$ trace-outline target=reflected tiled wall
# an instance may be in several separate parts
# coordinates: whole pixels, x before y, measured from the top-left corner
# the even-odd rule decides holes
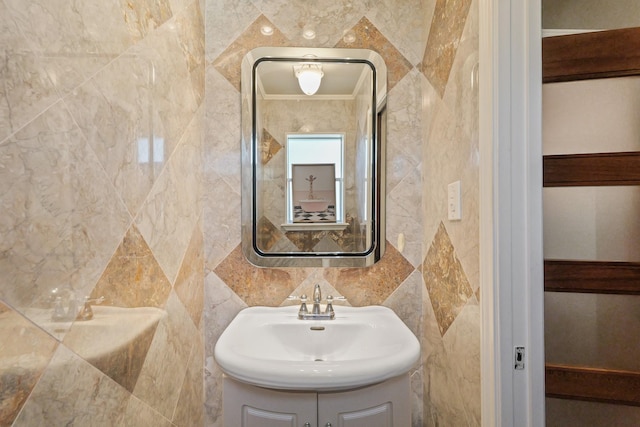
[[[364,0],[318,2],[273,0],[206,1],[206,83],[204,231],[205,261],[205,426],[222,426],[221,373],[212,356],[217,338],[239,310],[250,305],[282,305],[289,294],[311,293],[313,284],[320,283],[325,294],[345,295],[351,305],[382,304],[393,308],[421,340],[423,351],[422,363],[412,373],[414,426],[456,425],[480,425],[480,330],[478,260],[478,101],[477,97],[478,47],[478,4],[473,0],[383,0],[375,2]],[[384,57],[389,70],[387,170],[387,253],[377,265],[364,269],[310,268],[255,268],[243,258],[240,248],[240,61],[245,53],[257,46],[357,47],[374,49]],[[454,222],[446,220],[446,185],[459,179],[462,184],[463,221]],[[304,27],[314,28],[317,37],[310,41],[301,36]],[[274,29],[272,36],[264,36],[260,30],[266,24]],[[401,249],[396,243],[402,233],[406,242]]]
[[[202,329],[204,251],[201,199],[203,176],[202,146],[204,107],[204,12],[199,1],[175,0],[142,0],[130,2],[116,0],[42,1],[0,0],[0,168],[0,379],[0,425],[187,426],[204,425],[202,372],[204,348]],[[103,304],[94,307],[92,320],[52,321],[56,294],[65,310],[71,295],[76,299],[105,297]]]

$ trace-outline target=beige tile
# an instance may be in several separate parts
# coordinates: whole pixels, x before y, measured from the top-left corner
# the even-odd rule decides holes
[[[0,53],[4,53],[5,63],[0,73],[0,142],[20,129],[35,117],[58,100],[58,96],[53,83],[44,69],[40,60],[36,55],[27,51],[17,52],[9,52],[5,51]]]
[[[407,278],[384,302],[383,305],[393,309],[398,316],[409,328],[420,341],[421,339],[423,324],[423,318],[422,299],[423,285],[422,278],[419,271],[414,271]]]
[[[189,244],[193,230],[200,216],[202,189],[202,149],[201,142],[202,119],[200,110],[195,116],[171,158],[165,170],[157,180],[135,221],[136,225],[151,249],[170,282],[173,283],[180,267],[180,263]]]
[[[72,8],[68,7],[68,3],[63,1],[43,1],[26,3],[18,0],[6,0],[5,3],[11,15],[26,38],[32,51],[40,56],[51,79],[62,92],[70,91],[132,45],[134,39],[124,19],[124,14],[118,0],[107,0],[98,5],[88,1],[80,1]]]
[[[477,302],[472,298],[459,314],[443,338],[443,343],[459,388],[469,425],[476,426],[481,426],[481,402],[479,398],[481,394],[480,347],[480,327],[481,323],[480,308]]]
[[[207,62],[212,62],[240,36],[260,15],[260,11],[252,4],[252,0],[219,0],[215,1],[207,1],[205,8],[205,16],[206,20],[205,25],[207,30],[205,36],[206,56]]]
[[[386,238],[398,249],[398,240],[401,234],[404,241],[404,246],[401,254],[415,267],[420,266],[422,258],[422,222],[419,215],[422,211],[422,198],[418,195],[421,195],[422,179],[421,168],[417,167],[410,170],[406,177],[387,195],[386,230]]]
[[[418,64],[422,59],[435,6],[435,0],[407,0],[400,2],[393,0],[376,1],[376,6],[367,13],[367,18],[389,38],[390,42],[394,44],[412,64]]]
[[[442,344],[433,349],[429,356],[425,361],[424,391],[424,417],[423,422],[425,427],[450,426],[465,426],[469,425],[454,369]]]
[[[173,417],[173,423],[177,426],[191,427],[192,426],[204,426],[204,392],[203,385],[204,363],[204,348],[199,337],[194,347],[190,357],[186,375],[182,387],[176,410]]]
[[[349,30],[355,35],[355,41],[348,43],[341,39],[334,47],[355,48],[366,48],[378,52],[383,58],[387,68],[387,90],[389,91],[411,70],[412,66],[409,62],[387,38],[364,16],[357,24]]]
[[[130,392],[133,391],[159,322],[164,314],[162,310],[150,308],[145,309],[104,307],[94,307],[92,320],[76,320],[64,337],[64,345]],[[138,325],[144,325],[143,329],[137,330]]]
[[[0,425],[7,426],[11,425],[29,396],[53,355],[58,343],[57,341],[6,305],[0,302],[0,342],[4,343],[0,348],[0,397]]]
[[[422,360],[424,365],[433,351],[442,345],[442,338],[439,325],[431,301],[429,294],[425,287],[422,293],[422,313],[423,323],[421,326],[421,334],[420,338],[422,354]]]
[[[453,63],[455,58],[472,0],[457,0],[453,1],[439,0],[436,3],[434,14],[439,19],[434,19],[430,28],[429,36],[423,59],[419,67],[424,74],[442,97],[446,88]]]
[[[133,2],[125,0],[119,0],[124,20],[127,25],[131,35],[135,40],[139,40],[143,38],[149,33],[172,17],[172,12],[169,0],[140,0]]]
[[[4,0],[11,14],[33,48],[38,52],[79,54],[86,53],[105,53],[118,54],[125,50],[132,42],[132,38],[124,18],[119,0],[107,0],[98,5],[88,1],[82,1],[73,8],[67,7],[67,3],[62,0],[40,1],[25,3],[18,0]]]
[[[262,305],[277,306],[307,277],[307,269],[299,268],[261,268],[253,266],[244,257],[239,245],[215,268],[214,272],[249,306]]]
[[[146,404],[131,394],[128,402],[124,416],[123,425],[129,427],[149,426],[160,427],[174,427],[174,425],[166,418],[161,415]]]
[[[119,193],[131,213],[135,214],[151,189],[153,184],[165,166],[167,158],[175,146],[175,142],[170,140],[162,142],[162,153],[157,145],[162,135],[156,128],[161,121],[157,109],[154,109],[152,70],[154,63],[144,55],[124,55],[115,60],[96,75],[65,98],[65,102]]]
[[[184,11],[176,16],[175,22],[178,39],[187,65],[187,69],[190,76],[192,88],[196,98],[196,102],[199,106],[204,99],[205,91],[205,42],[204,19],[198,1],[193,1]]]
[[[160,267],[142,236],[134,225],[127,232],[112,258],[92,292],[92,298],[105,297],[104,304],[122,307],[164,307],[171,290],[171,285]]]
[[[187,310],[193,322],[196,327],[200,326],[204,302],[204,266],[203,235],[201,230],[200,223],[194,227],[193,233],[174,286],[175,292],[180,299]]]
[[[202,88],[199,84],[194,84],[194,79],[197,75],[201,52],[197,46],[197,42],[191,39],[196,33],[190,33],[184,28],[190,23],[189,19],[195,19],[191,24],[197,27],[199,23],[197,13],[195,16],[187,15],[181,15],[160,28],[139,44],[132,51],[148,58],[153,66],[153,107],[159,118],[158,128],[154,128],[154,135],[163,138],[166,144],[175,147],[183,137],[199,108],[203,99]],[[165,159],[171,155],[171,150],[165,150]]]
[[[188,313],[176,295],[172,291],[165,308],[167,315],[159,324],[133,392],[134,395],[168,419],[172,418],[179,398],[180,392],[187,370],[190,355],[198,336],[198,332],[191,320]]]
[[[241,130],[247,123],[241,123],[240,111],[241,107],[241,100],[236,89],[214,68],[210,66],[206,72],[206,80],[207,90],[205,102],[206,106],[205,117],[205,150],[204,155],[208,182],[221,178],[239,197],[241,190],[241,170],[240,166],[241,152]]]
[[[0,285],[0,293],[12,304],[27,308],[37,303],[40,308],[49,307],[50,292],[55,288],[73,289],[78,298],[88,295],[118,244],[131,219],[106,177],[99,163],[64,107],[59,102],[0,146],[0,192],[3,196],[3,220],[0,224],[0,232],[3,237],[0,249],[4,255],[0,260],[0,276],[7,278]]]
[[[417,70],[413,69],[402,78],[389,93],[387,100],[387,128],[386,151],[386,175],[385,188],[387,195],[406,177],[414,171],[422,161],[421,155],[423,143],[422,130],[422,107],[423,101],[420,91],[415,90],[421,83],[421,75]],[[396,239],[390,238],[393,243]]]
[[[393,292],[414,270],[413,266],[391,245],[387,243],[385,253],[380,261],[370,267],[364,268],[335,268],[325,269],[324,278],[337,289],[340,293],[346,297],[351,305],[358,306],[382,304]]]
[[[54,83],[50,78],[37,54],[32,50],[13,19],[9,9],[5,6],[4,2],[0,2],[0,54],[2,54],[4,64],[0,73],[0,142],[29,122],[42,111],[59,99]]]
[[[289,44],[286,38],[273,23],[268,20],[265,16],[261,15],[223,52],[213,61],[213,65],[239,92],[240,88],[240,65],[243,58],[248,52],[257,47],[264,46],[285,46]],[[273,34],[269,35],[265,35],[261,33],[262,26],[271,26],[274,30]]]
[[[99,371],[78,357],[64,346],[60,345],[47,369],[41,378],[26,404],[13,425],[18,426],[86,425],[99,426],[106,426],[121,425],[124,413],[130,396],[128,392]]]
[[[214,359],[214,348],[218,338],[239,311],[247,306],[231,289],[222,282],[215,273],[209,272],[206,276],[205,287],[204,338],[205,353],[204,374],[205,400],[205,420],[207,426],[217,426],[222,427],[222,373]]]
[[[206,171],[206,191],[203,198],[203,218],[208,219],[203,222],[205,244],[206,265],[208,269],[213,269],[235,248],[240,244],[240,224],[241,202],[240,195],[231,189],[227,183],[213,172]],[[216,221],[208,220],[215,217]]]
[[[473,295],[473,291],[470,286],[443,224],[442,223],[422,264],[422,273],[440,329],[440,333],[444,336],[449,328],[468,301]]]

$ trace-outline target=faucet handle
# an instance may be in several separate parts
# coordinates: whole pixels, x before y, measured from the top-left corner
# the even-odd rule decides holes
[[[306,304],[307,298],[306,294],[302,294],[301,296],[290,295],[287,299],[287,300],[291,300],[300,301],[301,303],[299,310],[299,315],[305,314],[309,313]]]
[[[326,297],[327,304],[325,310],[325,314],[327,314],[331,316],[331,317],[335,316],[335,313],[333,309],[332,305],[334,298],[334,297],[330,295]]]
[[[306,294],[304,294],[300,297],[301,305],[299,311],[299,315],[302,314],[307,314],[308,312],[308,310],[306,304],[307,298]]]
[[[100,304],[105,300],[104,296],[97,298],[93,299],[86,295],[83,308],[80,311],[76,319],[87,321],[92,319],[94,315],[93,311],[90,304]]]

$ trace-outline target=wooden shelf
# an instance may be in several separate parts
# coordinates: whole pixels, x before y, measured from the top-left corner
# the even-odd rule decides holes
[[[543,183],[544,187],[592,186],[640,185],[640,152],[622,152],[616,153],[575,154],[559,155],[549,155],[543,157]]]
[[[585,33],[566,36],[548,37],[542,39],[543,83],[548,83],[603,78],[631,76],[640,74],[640,27],[623,29]]]
[[[566,260],[544,260],[544,275],[545,291],[558,292],[572,292],[614,294],[640,295],[640,263],[619,262],[576,261]]]
[[[547,397],[601,402],[634,406],[640,406],[640,373],[636,372],[557,365],[547,364],[545,385]]]

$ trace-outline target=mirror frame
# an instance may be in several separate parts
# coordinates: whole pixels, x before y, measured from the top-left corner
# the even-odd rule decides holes
[[[247,260],[256,266],[267,267],[367,267],[380,260],[385,250],[385,181],[386,103],[387,75],[386,66],[381,56],[375,52],[367,49],[263,47],[250,51],[243,59],[241,71],[242,115],[242,250]],[[269,252],[261,250],[257,245],[258,222],[257,202],[258,196],[256,179],[261,156],[257,125],[257,67],[265,61],[280,62],[354,63],[368,65],[372,70],[371,117],[371,158],[373,162],[372,168],[371,203],[371,227],[367,232],[371,234],[371,245],[363,252]]]

